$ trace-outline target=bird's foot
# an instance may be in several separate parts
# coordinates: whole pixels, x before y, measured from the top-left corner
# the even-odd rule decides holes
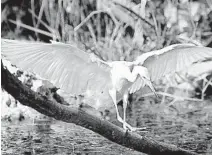
[[[124,120],[118,115],[117,116],[118,121],[122,123],[123,125],[123,129],[126,131],[134,132],[137,131],[143,132],[147,132],[146,129],[148,128],[145,127],[141,128],[133,127]]]
[[[133,127],[127,123],[125,123],[127,122],[123,123],[123,127],[125,131],[135,132],[138,131],[143,132],[147,132],[146,129],[148,128],[144,127],[141,128]]]

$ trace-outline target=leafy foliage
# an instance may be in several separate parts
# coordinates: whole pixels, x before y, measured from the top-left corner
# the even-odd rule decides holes
[[[94,0],[41,0],[37,1],[33,0],[4,0],[2,3],[2,37],[13,39],[22,39],[49,42],[49,39],[64,42],[68,42],[77,46],[82,49],[94,52],[104,60],[132,60],[142,53],[150,51],[154,49],[159,49],[174,43],[193,43],[199,45],[212,46],[212,6],[209,0],[204,1],[172,0],[165,1],[161,0],[155,1],[141,0],[143,1],[117,0],[104,0],[100,1]],[[179,81],[174,76],[175,84]],[[210,75],[205,80],[210,80]],[[204,87],[199,91],[203,92]],[[164,89],[168,86],[163,86]]]
[[[212,24],[210,3],[184,0],[180,1],[176,1],[172,0],[168,1],[149,1],[145,0],[139,1],[132,1],[128,0],[120,1],[119,0],[109,1],[105,0],[101,1],[89,0],[90,1],[82,0],[62,0],[58,1],[54,0],[42,0],[38,1],[32,0],[28,1],[22,0],[16,1],[6,0],[2,2],[2,37],[22,39],[39,40],[47,42],[51,39],[76,44],[82,48],[94,51],[105,60],[131,60],[142,52],[146,52],[154,49],[158,49],[174,43],[184,42],[192,42],[198,44],[209,45],[211,42],[211,26]]]

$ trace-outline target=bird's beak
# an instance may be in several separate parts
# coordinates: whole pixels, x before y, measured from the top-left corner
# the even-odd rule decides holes
[[[158,96],[154,87],[152,84],[153,83],[149,80],[146,80],[146,83],[154,94],[158,99]]]

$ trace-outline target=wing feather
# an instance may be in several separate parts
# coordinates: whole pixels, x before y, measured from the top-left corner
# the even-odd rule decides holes
[[[141,64],[149,70],[149,73],[152,81],[155,81],[163,77],[164,75],[180,71],[190,66],[191,64],[208,59],[212,59],[212,48],[195,46],[180,44],[176,46],[173,47],[175,48],[169,48],[169,50],[161,52],[156,51],[150,52],[149,57],[146,58]]]
[[[129,89],[129,93],[131,94],[139,90],[143,87],[145,86],[145,84],[142,78],[139,76]]]
[[[212,59],[212,50],[211,48],[203,47],[197,47],[193,45],[189,44],[178,44],[170,46],[169,46],[165,48],[164,49],[146,53],[138,57],[134,63],[135,65],[139,65],[139,64],[147,68],[149,72],[152,81],[155,81],[159,79],[168,74],[180,71],[187,68],[188,67],[194,63],[208,59]],[[128,92],[133,93],[140,89],[145,85],[141,77],[138,77],[131,87],[130,87]]]
[[[111,67],[104,65],[99,65],[95,62],[91,62],[89,53],[87,53],[71,45],[67,44],[52,42],[52,44],[41,43],[22,41],[18,41],[12,40],[2,39],[2,55],[6,57],[13,64],[19,67],[24,70],[28,70],[37,74],[41,77],[50,81],[56,86],[62,89],[68,93],[75,94],[79,94],[83,93],[89,85],[94,87],[100,83],[101,87],[107,84],[110,77],[109,71]]]

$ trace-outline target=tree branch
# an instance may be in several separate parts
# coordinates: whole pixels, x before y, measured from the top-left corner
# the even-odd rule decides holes
[[[84,106],[76,108],[77,107],[69,107],[65,105],[50,100],[46,97],[33,91],[29,88],[24,85],[13,75],[5,68],[1,62],[1,83],[3,88],[17,100],[22,104],[32,108],[43,114],[65,122],[72,123],[79,125],[95,132],[114,142],[126,147],[131,148],[138,151],[152,155],[195,155],[195,154],[172,145],[165,144],[148,138],[144,136],[143,137],[135,133],[130,132],[126,132],[121,128],[109,122],[102,118],[98,111],[92,108],[85,108]]]

